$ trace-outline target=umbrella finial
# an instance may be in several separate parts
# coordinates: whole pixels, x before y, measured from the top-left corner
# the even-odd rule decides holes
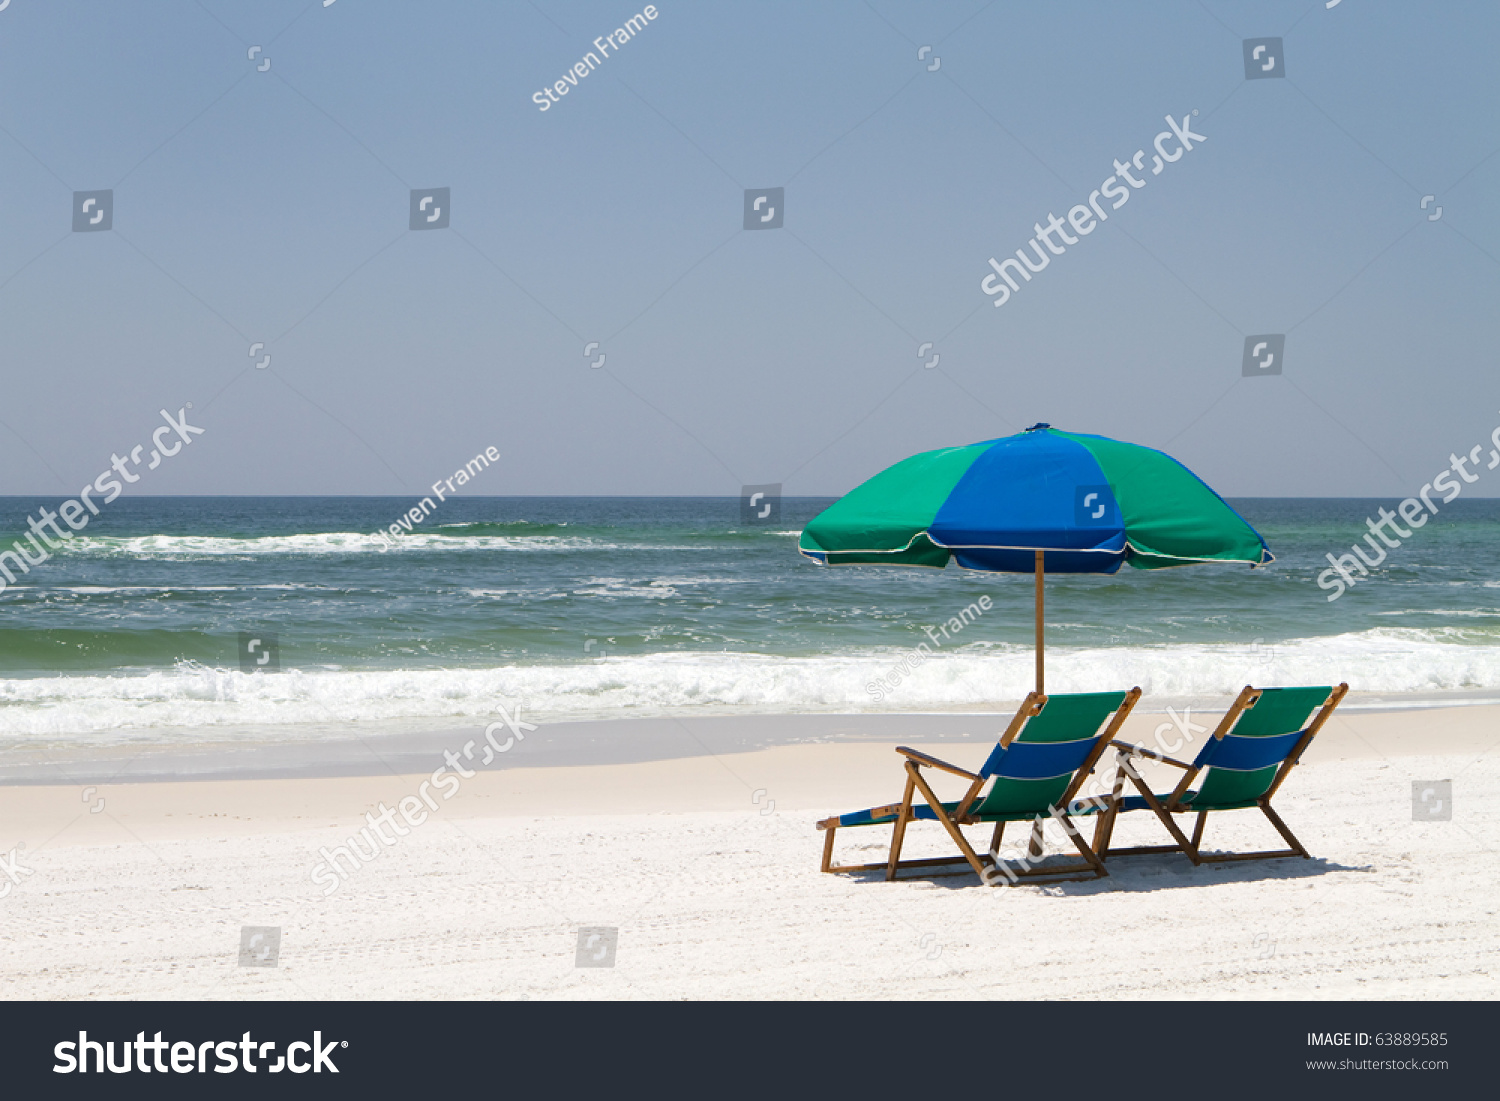
[[[1046,422],[1039,422],[1024,430],[1027,432],[1031,432],[1044,429],[1050,429],[1051,425]]]

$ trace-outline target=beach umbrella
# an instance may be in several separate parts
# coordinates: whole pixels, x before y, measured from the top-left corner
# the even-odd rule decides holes
[[[1044,573],[1115,573],[1123,562],[1144,570],[1212,562],[1262,566],[1274,560],[1262,537],[1208,486],[1179,461],[1160,451],[1104,437],[1059,431],[1042,422],[1016,435],[913,455],[864,482],[811,521],[799,536],[799,552],[824,565],[883,564],[944,568],[951,558],[967,570],[1035,574],[1036,691],[1044,691]]]

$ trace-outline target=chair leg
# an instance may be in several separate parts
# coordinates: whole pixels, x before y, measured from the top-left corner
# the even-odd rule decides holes
[[[992,835],[991,843],[989,847],[989,851],[992,857],[998,857],[1003,836],[1005,824],[1004,820],[996,823]]]
[[[1123,788],[1128,760],[1121,764],[1118,760],[1111,795],[1111,804],[1108,810],[1100,816],[1096,827],[1093,847],[1102,862],[1107,859],[1109,845],[1123,792]]]
[[[1116,804],[1097,818],[1093,842],[1093,848],[1102,860],[1107,859],[1114,818],[1118,812],[1118,808]]]
[[[938,820],[958,846],[964,858],[981,880],[985,882],[985,868],[958,826],[951,820],[939,799],[919,774],[915,764],[908,763],[907,768],[912,781],[919,787],[928,803],[933,809]]]
[[[908,763],[907,767],[908,775],[901,806],[893,831],[892,842],[886,870],[886,881],[893,881],[896,877],[896,872],[903,843],[906,826],[912,812],[915,782],[915,775],[912,764]]]
[[[1143,780],[1137,776],[1131,776],[1132,782],[1142,796],[1144,800],[1175,841],[1179,850],[1186,854],[1195,866],[1199,863],[1196,851],[1196,842],[1190,842],[1177,826],[1171,815]],[[1201,832],[1201,816],[1198,830]]]
[[[830,827],[825,831],[826,835],[823,850],[821,866],[820,870],[825,873],[831,872],[831,861],[834,845],[834,837],[837,827]]]
[[[1028,855],[1033,861],[1042,855],[1043,843],[1044,820],[1039,816],[1034,822],[1028,846]]]
[[[1063,815],[1056,815],[1059,821],[1079,852],[1093,869],[1098,876],[1103,877],[1108,876],[1102,857],[1089,847],[1083,839],[1082,834],[1073,823],[1071,817]]]
[[[1200,848],[1208,811],[1198,811],[1191,842],[1191,848],[1188,854],[1195,864],[1200,863]]]
[[[1304,858],[1311,859],[1310,855],[1295,836],[1271,807],[1268,803],[1262,803],[1260,807],[1272,824],[1295,851]]]

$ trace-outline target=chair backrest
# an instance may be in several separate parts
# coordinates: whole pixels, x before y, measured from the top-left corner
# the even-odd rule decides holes
[[[974,807],[975,814],[1042,814],[1062,801],[1080,768],[1098,758],[1109,720],[1129,699],[1132,707],[1140,692],[1110,692],[1046,696],[1039,712],[997,745],[980,771],[980,776],[993,779],[988,792]]]
[[[1250,804],[1268,793],[1283,763],[1301,739],[1312,713],[1330,699],[1332,686],[1263,689],[1227,732],[1207,740],[1193,763],[1204,770],[1199,791],[1190,804],[1196,808]]]

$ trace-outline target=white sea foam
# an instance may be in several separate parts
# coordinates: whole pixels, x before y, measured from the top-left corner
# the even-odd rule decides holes
[[[1500,618],[1500,610],[1490,609],[1408,609],[1406,610],[1391,610],[1372,613],[1377,616],[1388,617],[1423,616],[1438,616],[1454,618]]]
[[[108,557],[179,559],[280,555],[322,555],[432,551],[638,551],[696,551],[709,547],[640,543],[624,543],[589,537],[546,535],[448,535],[435,532],[415,532],[390,541],[358,531],[240,538],[197,536],[73,537],[59,553]]]
[[[56,592],[66,592],[83,595],[194,592],[234,592],[258,589],[286,589],[311,588],[311,586],[272,584],[238,586],[230,585],[177,585],[155,586],[106,586],[92,585],[58,586],[52,590]]]
[[[678,596],[678,588],[710,584],[717,585],[751,583],[757,579],[720,577],[664,577],[628,579],[613,577],[597,577],[588,579],[584,586],[571,590],[575,596],[670,598]]]
[[[0,679],[0,739],[13,744],[40,739],[109,742],[161,737],[168,728],[195,728],[195,738],[234,737],[233,728],[278,726],[291,738],[303,728],[376,721],[461,719],[492,715],[501,700],[524,700],[528,714],[546,719],[813,711],[914,711],[980,708],[1019,698],[1031,687],[1033,667],[1029,648],[990,644],[935,654],[893,684],[890,671],[905,651],[883,650],[818,657],[785,658],[727,651],[608,657],[604,660],[491,668],[351,671],[320,668],[251,675],[185,663],[172,670],[133,675]],[[1500,688],[1500,646],[1480,644],[1464,631],[1381,630],[1261,646],[1191,645],[1052,650],[1048,656],[1048,688],[1056,693],[1140,685],[1149,697],[1228,696],[1243,685],[1350,683],[1356,690],[1389,694]],[[878,705],[865,687],[880,675],[891,687]]]
[[[492,520],[484,520],[482,521],[470,521],[443,523],[436,526],[440,528],[462,528],[482,526],[527,527],[536,526],[535,522],[523,520],[504,521]],[[569,526],[569,521],[554,521],[545,526],[565,527]]]

